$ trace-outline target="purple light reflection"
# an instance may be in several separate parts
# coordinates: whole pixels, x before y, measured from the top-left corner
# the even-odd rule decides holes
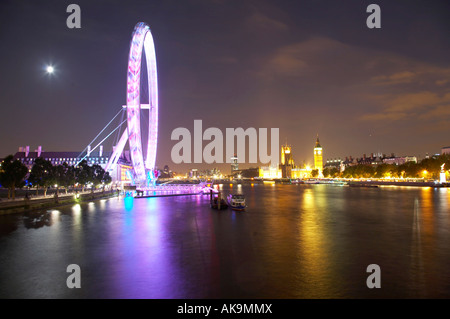
[[[168,239],[170,232],[165,227],[167,222],[166,218],[171,211],[162,209],[162,203],[158,198],[141,199],[125,198],[126,214],[121,220],[120,230],[115,231],[116,236],[111,240],[115,241],[112,246],[116,248],[114,252],[116,262],[112,265],[114,277],[112,285],[118,298],[152,299],[157,298],[177,298],[178,291],[172,289],[179,284],[179,263],[175,261],[174,251]],[[126,203],[132,201],[131,205]]]

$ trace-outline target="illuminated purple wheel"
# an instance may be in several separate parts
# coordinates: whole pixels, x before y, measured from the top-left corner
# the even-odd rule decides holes
[[[147,180],[146,172],[152,172],[155,167],[157,144],[158,122],[158,94],[157,77],[156,58],[153,38],[148,25],[140,21],[135,27],[131,41],[128,65],[127,86],[127,127],[131,158],[135,173],[135,180],[136,184],[141,184]],[[145,163],[144,160],[142,145],[140,115],[141,108],[140,97],[140,79],[142,52],[144,48],[146,60],[148,79],[149,107],[149,114],[147,150]]]

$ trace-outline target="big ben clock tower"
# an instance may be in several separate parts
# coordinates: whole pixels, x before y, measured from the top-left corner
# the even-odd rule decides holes
[[[319,141],[319,137],[317,135],[316,145],[315,143],[314,152],[314,169],[317,169],[319,172],[318,176],[320,177],[322,176],[323,168],[323,151]]]

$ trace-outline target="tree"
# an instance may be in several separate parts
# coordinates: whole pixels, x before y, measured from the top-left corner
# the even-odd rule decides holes
[[[311,171],[311,176],[313,177],[317,177],[319,174],[319,170],[317,169],[315,169]]]
[[[92,166],[93,176],[92,183],[94,184],[94,188],[95,187],[103,183],[103,180],[106,172],[105,171],[100,165],[96,164],[95,164],[93,165]]]
[[[94,182],[94,170],[88,165],[86,160],[82,160],[76,168],[76,172],[75,174],[76,178],[76,182],[80,184],[82,187],[82,192],[88,183]]]
[[[375,174],[375,167],[374,167],[370,165],[361,165],[361,173],[360,173],[363,178],[370,178],[374,176]]]
[[[46,196],[47,188],[56,183],[55,170],[51,162],[39,156],[34,162],[34,164],[31,170],[29,181],[33,186],[36,186],[36,194],[38,194],[38,187],[40,186],[44,188],[44,196]]]
[[[345,178],[349,178],[353,177],[354,166],[347,166],[344,171],[343,173],[343,177]]]
[[[402,172],[404,172],[404,177],[415,178],[419,178],[423,170],[420,165],[414,162],[407,162],[399,166],[399,170]]]
[[[59,187],[63,187],[65,190],[66,195],[67,193],[68,187],[75,184],[76,179],[75,178],[75,170],[73,166],[69,166],[65,161],[63,164],[55,166],[53,169],[55,177],[55,181],[57,185],[57,193],[59,189]]]
[[[1,164],[0,173],[0,184],[4,187],[8,188],[8,199],[10,199],[11,195],[14,200],[15,198],[15,189],[23,187],[25,184],[25,178],[28,173],[28,169],[23,163],[18,160],[13,160],[13,155],[10,155],[5,158]]]
[[[358,172],[358,167],[361,165],[353,165],[355,166],[350,166],[346,167],[345,171],[343,173],[344,177],[347,178],[355,178],[359,177]]]
[[[66,163],[62,164],[66,166],[66,174],[62,184],[65,188],[66,186],[66,195],[68,187],[72,185],[73,186],[76,182],[76,168],[75,170],[74,166],[70,166]]]
[[[441,165],[448,162],[449,155],[445,154],[439,156],[423,159],[420,164],[422,172],[424,170],[428,171],[428,176],[435,179],[438,179],[440,174],[441,169]],[[445,167],[448,167],[446,163]]]
[[[375,170],[375,174],[374,176],[378,178],[382,178],[387,177],[392,175],[394,170],[392,168],[392,164],[385,164],[385,163],[377,166]]]
[[[103,185],[103,190],[105,184],[109,184],[111,181],[112,180],[108,172],[105,171],[100,165],[96,164],[95,163],[92,167],[93,173],[93,183],[95,187],[101,184]]]
[[[103,178],[103,181],[101,181],[105,184],[110,184],[112,180],[111,175],[110,177],[109,172],[105,172],[105,174]]]
[[[340,171],[337,167],[333,167],[331,168],[329,173],[332,178],[334,178],[339,177],[340,173]]]
[[[343,174],[344,177],[349,178],[369,178],[374,176],[375,174],[375,168],[369,165],[368,165],[359,164],[354,166],[350,166],[346,168]]]
[[[329,177],[334,178],[339,177],[340,172],[338,168],[336,167],[325,167],[323,171],[323,176],[325,177]]]
[[[53,172],[54,178],[56,185],[56,194],[59,194],[59,187],[64,183],[65,173],[65,167],[62,165],[58,165],[53,167]]]

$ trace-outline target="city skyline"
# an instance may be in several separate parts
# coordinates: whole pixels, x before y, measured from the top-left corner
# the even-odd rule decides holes
[[[450,78],[449,4],[444,2],[377,1],[382,11],[382,29],[367,29],[366,22],[368,1],[352,1],[344,5],[326,1],[303,1],[299,3],[262,1],[228,2],[187,1],[182,3],[166,1],[148,3],[139,1],[95,4],[80,0],[82,29],[68,29],[66,25],[68,1],[11,2],[1,4],[2,39],[13,46],[1,53],[2,71],[10,76],[0,78],[4,92],[1,96],[2,109],[0,150],[2,157],[17,152],[18,147],[29,145],[32,151],[40,145],[47,151],[81,151],[125,103],[126,65],[130,33],[137,20],[148,21],[154,35],[159,75],[160,114],[159,123],[160,133],[156,161],[158,168],[168,164],[173,170],[185,170],[191,167],[229,167],[229,164],[174,164],[169,155],[175,142],[170,139],[171,132],[178,127],[193,128],[194,119],[202,119],[205,127],[217,127],[224,131],[228,127],[280,127],[280,146],[285,139],[292,145],[296,161],[312,163],[314,138],[318,133],[325,148],[324,159],[375,153],[418,156],[439,153],[441,148],[449,145],[448,134],[450,130]],[[53,74],[46,74],[45,67],[50,64],[54,67]],[[105,151],[111,151],[111,144],[105,144]],[[32,28],[34,37],[27,36]]]

